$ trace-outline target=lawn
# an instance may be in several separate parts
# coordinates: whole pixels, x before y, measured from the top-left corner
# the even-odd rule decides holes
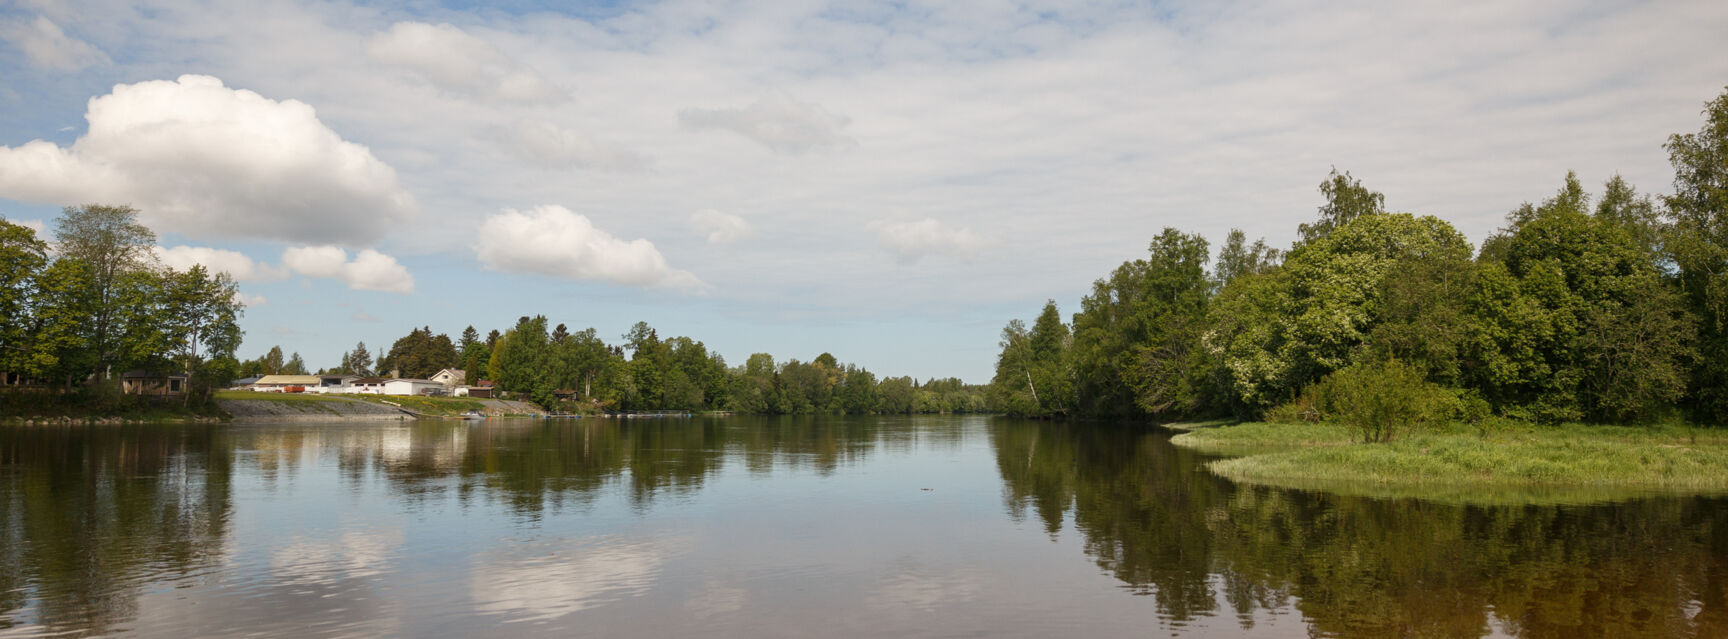
[[[1551,427],[1523,425],[1486,429],[1457,425],[1411,435],[1386,444],[1357,444],[1343,427],[1334,425],[1251,423],[1198,429],[1174,437],[1171,443],[1200,451],[1236,456],[1209,463],[1211,472],[1242,483],[1387,497],[1414,497],[1468,503],[1593,502],[1656,494],[1728,494],[1728,432],[1672,426],[1649,428],[1574,424]]]

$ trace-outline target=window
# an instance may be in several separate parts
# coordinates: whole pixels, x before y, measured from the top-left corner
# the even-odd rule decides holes
[[[174,393],[182,392],[182,380],[178,379],[169,379],[169,392]]]

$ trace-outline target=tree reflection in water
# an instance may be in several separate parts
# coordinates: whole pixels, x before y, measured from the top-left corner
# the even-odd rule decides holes
[[[1054,536],[1068,516],[1084,540],[1085,552],[1134,592],[1152,595],[1158,610],[1174,624],[1231,610],[1248,627],[1256,610],[1295,607],[1318,635],[1360,637],[1478,636],[1493,632],[1522,637],[1728,637],[1728,505],[1719,499],[1667,498],[1588,506],[1461,506],[1410,500],[1379,500],[1256,488],[1239,490],[1205,472],[1196,455],[1168,445],[1166,434],[1128,428],[997,420],[990,430],[1011,516],[1037,515]]]
[[[1048,558],[1071,566],[1067,547],[1051,548],[1040,536],[1081,542],[1073,561],[1089,560],[1135,596],[1067,610],[1060,623],[1110,622],[1109,614],[1152,610],[1172,629],[1270,623],[1300,618],[1317,636],[1728,637],[1728,501],[1670,497],[1590,506],[1469,506],[1236,487],[1205,472],[1204,457],[1169,446],[1167,435],[1144,429],[998,419],[741,417],[731,419],[136,427],[6,429],[0,439],[0,630],[102,635],[161,623],[212,636],[310,627],[365,634],[440,608],[440,595],[475,599],[474,616],[505,609],[554,618],[617,613],[610,606],[649,605],[654,584],[708,583],[714,575],[681,573],[694,564],[748,572],[751,560],[781,552],[773,527],[847,513],[834,488],[873,490],[910,460],[947,466],[914,472],[986,474],[981,485],[949,474],[935,493],[870,497],[885,545],[852,549],[854,564],[831,563],[820,539],[789,565],[769,566],[790,576],[753,585],[803,593],[810,578],[836,582],[828,612],[886,604],[939,617],[996,620],[1006,602],[1057,594],[1039,588],[1096,586],[1098,577],[1083,569],[1078,583],[1026,572]],[[731,537],[681,532],[638,537],[627,521],[705,516],[678,511],[707,492],[745,503],[770,484],[780,492],[771,507],[741,510],[770,520],[712,522]],[[717,582],[712,594],[676,610],[726,611],[777,601],[734,582]],[[930,496],[951,499],[939,522],[891,519],[896,508]],[[232,612],[169,619],[187,610],[157,592],[165,586]],[[1035,526],[1031,539],[1018,527],[979,531],[1002,520],[993,506],[973,512],[964,506],[994,500],[999,485],[1009,516]],[[908,561],[888,579],[843,580],[870,571],[871,552]],[[939,537],[913,552],[891,533],[922,526]],[[404,513],[455,527],[448,535],[402,527]],[[530,533],[562,510],[562,532],[537,542]],[[310,511],[352,509],[353,520],[299,521]],[[974,532],[998,545],[942,546]],[[436,588],[463,570],[470,574],[455,593]],[[952,553],[955,570],[925,569]],[[1009,628],[1040,620],[1008,617]],[[290,531],[253,529],[288,522]],[[256,507],[235,516],[235,501]]]
[[[137,613],[137,597],[151,580],[186,577],[219,565],[231,511],[231,455],[220,427],[194,426],[55,426],[13,430],[0,437],[0,586],[0,629],[34,622],[55,633],[104,634],[123,628]]]

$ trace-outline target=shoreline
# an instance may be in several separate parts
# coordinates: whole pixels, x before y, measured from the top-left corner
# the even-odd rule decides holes
[[[1728,495],[1728,432],[1674,427],[1651,428],[1573,424],[1550,427],[1519,425],[1486,430],[1454,424],[1381,444],[1358,443],[1344,427],[1334,424],[1276,424],[1257,422],[1230,425],[1166,426],[1181,433],[1171,438],[1171,444],[1200,453],[1224,456],[1205,464],[1211,474],[1243,484],[1381,498],[1414,498],[1468,504],[1540,503],[1592,503],[1650,496]]]

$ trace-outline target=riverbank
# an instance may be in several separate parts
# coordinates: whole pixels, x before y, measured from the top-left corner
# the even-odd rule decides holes
[[[1246,423],[1231,425],[1172,425],[1175,430],[1189,430],[1172,438],[1172,444],[1201,452],[1231,456],[1206,464],[1210,472],[1240,483],[1378,497],[1411,497],[1462,503],[1587,503],[1658,494],[1728,494],[1728,432],[1669,426],[1650,428],[1590,425],[1539,426],[1525,425],[1484,430],[1465,426],[1451,426],[1402,438],[1387,444],[1357,444],[1345,427],[1329,424]]]
[[[232,420],[240,422],[261,421],[390,421],[416,418],[413,414],[399,408],[334,396],[272,393],[259,393],[244,391],[218,391],[214,401]]]
[[[290,394],[243,391],[219,391],[215,398],[216,404],[236,421],[368,421],[455,417],[473,409],[489,417],[528,417],[545,415],[539,408],[527,403],[492,399],[353,395]]]

